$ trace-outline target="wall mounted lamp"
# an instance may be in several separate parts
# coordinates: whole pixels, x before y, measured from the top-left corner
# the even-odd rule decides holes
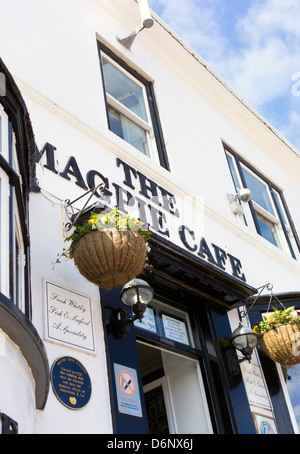
[[[146,281],[139,279],[134,279],[125,284],[120,294],[122,300],[126,306],[130,307],[132,311],[135,315],[129,314],[125,308],[120,308],[113,312],[111,320],[114,334],[118,339],[127,336],[128,332],[126,329],[127,325],[134,322],[136,320],[142,320],[147,306],[151,301],[153,297],[153,290]]]
[[[122,39],[121,39],[117,37],[117,40],[125,47],[126,47],[129,51],[138,33],[142,31],[145,28],[150,28],[154,25],[154,21],[151,15],[147,0],[137,0],[139,7],[142,21],[138,27],[128,36]]]
[[[240,324],[239,326],[232,334],[231,342],[235,349],[239,350],[243,354],[244,358],[238,361],[241,362],[247,360],[251,362],[252,353],[257,344],[257,340],[258,336],[252,329],[244,326]]]
[[[230,203],[230,207],[232,211],[234,214],[243,215],[244,211],[242,206],[238,201],[242,202],[247,203],[251,200],[252,196],[251,192],[248,188],[244,188],[240,190],[235,194],[228,194],[227,196]]]
[[[240,373],[239,364],[247,360],[250,364],[253,351],[257,344],[258,335],[250,328],[244,326],[240,324],[238,328],[232,333],[232,337],[230,342],[231,346],[226,351],[226,355],[228,367],[230,375],[236,375]],[[238,350],[242,353],[244,357],[242,359],[238,359],[237,355],[234,349]]]
[[[247,359],[250,364],[253,351],[257,344],[258,336],[251,328],[243,326],[241,323],[242,318],[246,317],[253,307],[264,289],[270,290],[272,293],[273,285],[268,283],[256,289],[258,293],[256,296],[250,307],[247,311],[239,311],[240,323],[237,329],[233,331],[230,343],[233,348],[227,349],[226,353],[229,372],[232,375],[236,375],[240,373],[239,364]],[[243,354],[244,358],[238,360],[234,349],[238,350]]]

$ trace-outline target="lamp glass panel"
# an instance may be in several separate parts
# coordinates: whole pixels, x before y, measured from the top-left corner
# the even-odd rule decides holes
[[[139,298],[141,303],[146,305],[147,304],[151,301],[153,295],[152,292],[151,288],[145,288],[143,287],[138,289],[139,294]]]
[[[257,336],[249,334],[247,337],[248,337],[248,346],[254,349],[256,347],[257,343]]]
[[[247,336],[245,335],[241,335],[236,338],[232,340],[232,343],[237,350],[241,350],[247,347]]]
[[[138,299],[136,288],[127,288],[122,294],[122,299],[123,301],[126,305],[131,307],[132,306],[136,303],[137,303]]]
[[[153,292],[150,286],[144,281],[140,279],[133,279],[133,280],[124,285],[122,293],[122,299],[124,303],[130,307],[139,301],[141,303],[147,305],[151,301],[153,296]]]

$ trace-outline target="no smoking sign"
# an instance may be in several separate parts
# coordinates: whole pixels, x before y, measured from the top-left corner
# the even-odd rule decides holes
[[[121,391],[127,396],[132,397],[135,395],[136,389],[136,385],[135,381],[133,377],[128,371],[124,370],[123,371],[119,373],[118,381]]]
[[[133,416],[142,417],[142,413],[140,397],[137,375],[137,370],[123,366],[118,364],[114,364],[115,376],[116,389],[117,393],[118,409],[120,413],[128,414]]]

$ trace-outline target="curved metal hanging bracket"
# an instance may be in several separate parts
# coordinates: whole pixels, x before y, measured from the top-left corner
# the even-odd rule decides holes
[[[271,292],[271,296],[272,298],[272,293],[273,285],[270,283],[268,283],[256,289],[259,291],[250,307],[247,311],[239,310],[239,314],[240,320],[243,318],[245,318],[251,310],[252,308],[256,303],[261,294],[264,290],[265,289],[269,290]]]
[[[100,199],[106,201],[104,193],[106,188],[104,183],[102,183],[87,191],[79,197],[72,201],[68,199],[65,200],[64,205],[65,211],[68,218],[70,222],[66,223],[65,226],[66,231],[70,231],[72,227],[74,227],[87,206],[89,202],[95,194],[98,189],[100,193]],[[88,198],[85,203],[81,209],[75,209],[73,205],[75,203],[89,194],[90,194]],[[100,205],[100,202],[97,203]],[[77,210],[77,212],[74,211]]]

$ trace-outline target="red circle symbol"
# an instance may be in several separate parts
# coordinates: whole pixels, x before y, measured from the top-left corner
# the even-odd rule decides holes
[[[133,397],[136,391],[136,385],[134,380],[131,374],[127,371],[123,371],[119,373],[118,380],[119,386],[122,392],[128,397]]]

